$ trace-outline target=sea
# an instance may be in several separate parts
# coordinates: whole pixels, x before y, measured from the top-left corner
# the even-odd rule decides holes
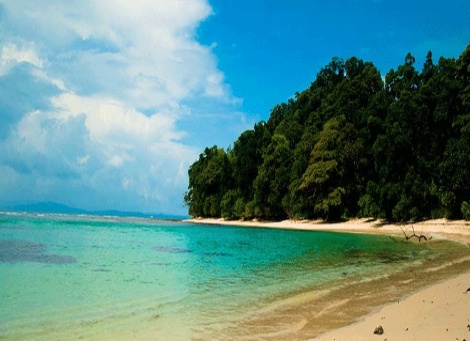
[[[318,295],[347,282],[365,281],[418,265],[439,252],[419,243],[402,243],[388,237],[344,233],[299,231],[245,227],[209,226],[180,221],[145,218],[19,213],[2,212],[0,216],[0,340],[209,340],[250,339],[244,333],[249,322],[268,315],[280,306],[299,303],[307,294]],[[276,326],[263,325],[263,331],[276,331]]]

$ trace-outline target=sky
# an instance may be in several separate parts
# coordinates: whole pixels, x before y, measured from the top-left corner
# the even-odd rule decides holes
[[[186,214],[183,197],[188,185],[187,170],[205,148],[215,145],[226,149],[245,131],[261,120],[267,120],[271,109],[307,88],[320,70],[334,57],[347,58],[354,56],[374,63],[383,75],[403,62],[408,51],[416,57],[416,66],[420,71],[427,52],[431,50],[436,63],[440,56],[457,59],[470,41],[470,2],[462,0],[437,1],[365,0],[253,0],[249,1],[221,0],[43,0],[0,0],[0,208],[14,205],[50,201],[87,210],[115,210],[151,213]]]

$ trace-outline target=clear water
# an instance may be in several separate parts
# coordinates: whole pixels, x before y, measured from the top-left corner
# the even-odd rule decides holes
[[[45,216],[0,214],[0,339],[123,339],[156,340],[223,339],[235,335],[242,321],[262,312],[267,307],[306,291],[322,290],[337,285],[346,278],[359,277],[373,277],[425,259],[431,251],[421,245],[395,242],[385,237],[348,234],[194,225],[187,223],[147,219],[111,218],[80,216]]]

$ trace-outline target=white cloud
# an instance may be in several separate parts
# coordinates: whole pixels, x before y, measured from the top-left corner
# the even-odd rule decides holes
[[[60,192],[60,188],[66,189],[70,181],[83,182],[82,187],[88,187],[88,191],[99,193],[108,200],[127,197],[134,202],[140,202],[135,197],[140,197],[144,202],[138,203],[150,211],[152,205],[158,208],[162,197],[168,197],[169,186],[181,196],[169,195],[174,200],[182,201],[181,194],[186,185],[186,177],[182,175],[182,169],[186,169],[198,153],[193,149],[177,142],[178,133],[167,118],[158,114],[148,117],[136,111],[128,110],[122,103],[116,102],[107,103],[103,100],[81,98],[65,101],[70,107],[54,106],[51,112],[36,111],[24,116],[15,129],[13,136],[8,140],[3,142],[2,149],[11,151],[2,160],[17,171],[16,177],[21,176],[29,182],[36,182],[29,191],[31,196],[37,195],[32,192],[49,185],[47,191]],[[73,102],[82,102],[81,106],[73,107]],[[122,209],[131,203],[121,202]],[[88,203],[81,201],[82,206]],[[62,103],[58,99],[55,104]]]
[[[23,13],[22,21],[29,20],[29,25],[23,28],[25,36],[39,39],[43,54],[47,55],[51,64],[50,76],[70,75],[63,81],[69,89],[82,93],[90,89],[108,95],[115,94],[139,107],[149,108],[170,103],[177,103],[182,99],[199,94],[204,94],[210,97],[228,96],[226,87],[223,83],[224,76],[218,69],[210,46],[203,46],[195,40],[195,30],[201,21],[211,14],[212,10],[206,1],[198,0],[122,1],[71,1],[64,3],[58,0],[50,1],[40,4],[26,0],[6,1],[8,9],[18,16]],[[35,27],[38,31],[30,32],[30,26]]]
[[[4,4],[6,16],[1,32],[13,32],[10,36],[1,37],[0,78],[24,62],[32,67],[29,71],[30,80],[56,88],[56,93],[47,92],[43,102],[48,104],[23,113],[13,126],[7,138],[0,142],[0,149],[9,151],[0,157],[0,193],[0,202],[16,199],[2,190],[28,183],[21,197],[33,200],[55,200],[88,208],[94,202],[98,209],[108,208],[146,210],[181,211],[183,193],[187,185],[187,169],[197,156],[197,149],[181,143],[188,133],[177,128],[181,119],[194,114],[191,103],[197,104],[203,98],[221,103],[235,102],[210,46],[204,46],[196,41],[196,30],[199,24],[213,12],[207,0],[69,1],[52,0],[40,2],[24,0],[6,0]]]
[[[22,63],[27,63],[42,69],[43,63],[40,59],[36,54],[31,43],[31,46],[27,46],[19,47],[12,43],[6,43],[2,48],[0,54],[0,76],[6,74],[15,64]]]
[[[77,157],[77,161],[78,165],[85,165],[88,161],[90,157],[91,156],[87,155],[82,157]]]

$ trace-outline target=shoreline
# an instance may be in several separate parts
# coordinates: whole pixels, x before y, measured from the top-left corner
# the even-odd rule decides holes
[[[320,231],[367,234],[404,237],[403,230],[409,235],[413,234],[413,228],[417,235],[422,234],[437,239],[447,239],[463,243],[470,246],[470,221],[459,220],[451,221],[444,219],[427,220],[415,223],[402,223],[398,224],[383,222],[383,221],[364,218],[358,219],[352,219],[344,222],[334,223],[330,223],[317,220],[285,220],[276,222],[251,220],[247,221],[239,220],[226,220],[222,218],[191,218],[183,221],[188,223],[212,225],[246,227],[269,228],[306,231]]]
[[[432,261],[403,273],[372,281],[371,283],[348,286],[349,295],[345,296],[342,289],[323,299],[313,302],[304,302],[292,307],[281,308],[276,317],[251,322],[252,335],[242,339],[257,339],[257,335],[269,340],[281,340],[286,338],[294,340],[450,340],[470,340],[470,290],[470,252],[470,222],[464,221],[431,220],[410,224],[391,224],[369,219],[355,219],[341,223],[326,223],[319,221],[289,221],[271,222],[249,221],[227,221],[223,219],[195,219],[185,220],[190,223],[214,225],[284,229],[306,231],[323,231],[391,236],[404,238],[404,230],[408,235],[413,234],[413,228],[417,235],[423,234],[435,244],[451,240],[460,244],[459,252],[444,253],[442,259]],[[264,324],[269,325],[281,319],[296,321],[288,329],[284,328],[289,323],[283,323],[282,333],[258,335],[258,331]],[[381,325],[384,331],[383,335],[374,335],[374,329]],[[414,237],[412,242],[419,241]],[[300,318],[303,322],[299,325]]]

